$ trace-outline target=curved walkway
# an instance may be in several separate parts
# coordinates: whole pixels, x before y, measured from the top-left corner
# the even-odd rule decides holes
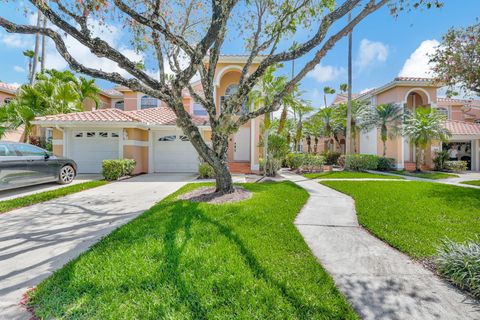
[[[0,215],[0,319],[30,319],[31,315],[18,304],[29,287],[33,287],[69,261],[76,257],[113,230],[133,219],[162,199],[195,178],[192,174],[148,174],[112,183],[99,187],[12,211]]]
[[[282,175],[308,191],[310,195],[309,200],[295,220],[295,224],[313,253],[333,278],[338,288],[349,300],[362,319],[417,319],[421,320],[438,319],[458,320],[480,319],[480,305],[437,277],[402,253],[394,249],[375,237],[359,226],[356,215],[353,198],[298,175],[283,171]]]

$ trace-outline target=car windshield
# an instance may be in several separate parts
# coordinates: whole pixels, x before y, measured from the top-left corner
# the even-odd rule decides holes
[[[10,145],[6,144],[0,144],[0,156],[4,156],[2,157],[9,156],[16,156],[16,154],[12,147]]]

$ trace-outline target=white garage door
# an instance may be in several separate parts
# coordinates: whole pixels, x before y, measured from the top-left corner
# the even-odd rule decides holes
[[[154,133],[154,172],[197,172],[199,163],[198,159],[198,155],[196,151],[185,135],[179,131],[163,131]]]
[[[102,161],[106,159],[119,159],[119,133],[116,131],[90,130],[73,130],[71,133],[68,156],[77,162],[78,168],[78,173],[100,173],[102,169]]]

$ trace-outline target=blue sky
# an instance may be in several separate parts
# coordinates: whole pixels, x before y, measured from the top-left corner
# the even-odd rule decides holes
[[[447,30],[451,27],[465,26],[474,23],[480,12],[480,2],[476,0],[446,0],[442,9],[418,10],[402,14],[397,18],[392,17],[386,7],[369,16],[355,29],[353,39],[353,57],[354,61],[353,90],[357,92],[385,84],[400,74],[407,76],[424,76],[427,71],[425,53],[430,52]],[[317,68],[302,81],[301,87],[305,92],[305,98],[310,99],[315,107],[323,105],[323,86],[329,86],[337,89],[339,85],[347,81],[347,40],[343,39],[330,51]],[[0,60],[0,80],[4,82],[17,83],[26,83],[27,62],[21,52],[26,49],[33,49],[33,36],[11,35],[0,29]],[[1,15],[16,22],[23,23],[34,20],[31,16],[26,18],[15,2],[5,3],[0,4]],[[138,54],[128,49],[126,44],[122,42],[122,31],[117,27],[111,32],[106,34],[109,40],[133,58],[140,58]],[[67,64],[50,48],[47,58],[47,66],[63,69]],[[242,44],[230,37],[222,53],[243,53]],[[76,48],[78,56],[88,56],[85,48]],[[309,57],[309,55],[295,62],[298,69]],[[104,88],[109,88],[114,86],[104,81],[99,81],[99,85]],[[291,64],[287,63],[283,72],[290,74]],[[296,40],[300,42],[303,35],[299,35]],[[106,62],[97,61],[98,66]]]

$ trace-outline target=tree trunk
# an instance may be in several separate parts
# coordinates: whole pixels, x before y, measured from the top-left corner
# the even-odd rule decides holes
[[[33,63],[31,76],[30,83],[32,85],[35,80],[35,75],[37,67],[38,60],[40,48],[40,35],[38,32],[35,37],[35,46],[34,50]],[[41,26],[42,18],[42,14],[40,10],[38,10],[37,15],[37,25],[36,25],[39,29]]]
[[[216,163],[213,167],[214,171],[215,171],[216,181],[216,188],[215,192],[221,193],[222,194],[226,194],[233,193],[234,191],[233,182],[232,177],[228,168],[228,165],[226,161],[216,161]]]
[[[383,157],[386,157],[386,151],[387,149],[386,140],[383,140]]]
[[[283,132],[287,118],[288,113],[288,109],[287,106],[284,106],[284,107],[281,114],[279,121],[279,125],[277,131],[278,134],[280,134]]]
[[[319,140],[318,142],[318,137],[314,137],[314,153],[317,154],[318,152],[318,144]]]
[[[419,172],[421,171],[421,163],[420,165],[421,159],[421,152],[420,148],[416,146],[416,171]]]

